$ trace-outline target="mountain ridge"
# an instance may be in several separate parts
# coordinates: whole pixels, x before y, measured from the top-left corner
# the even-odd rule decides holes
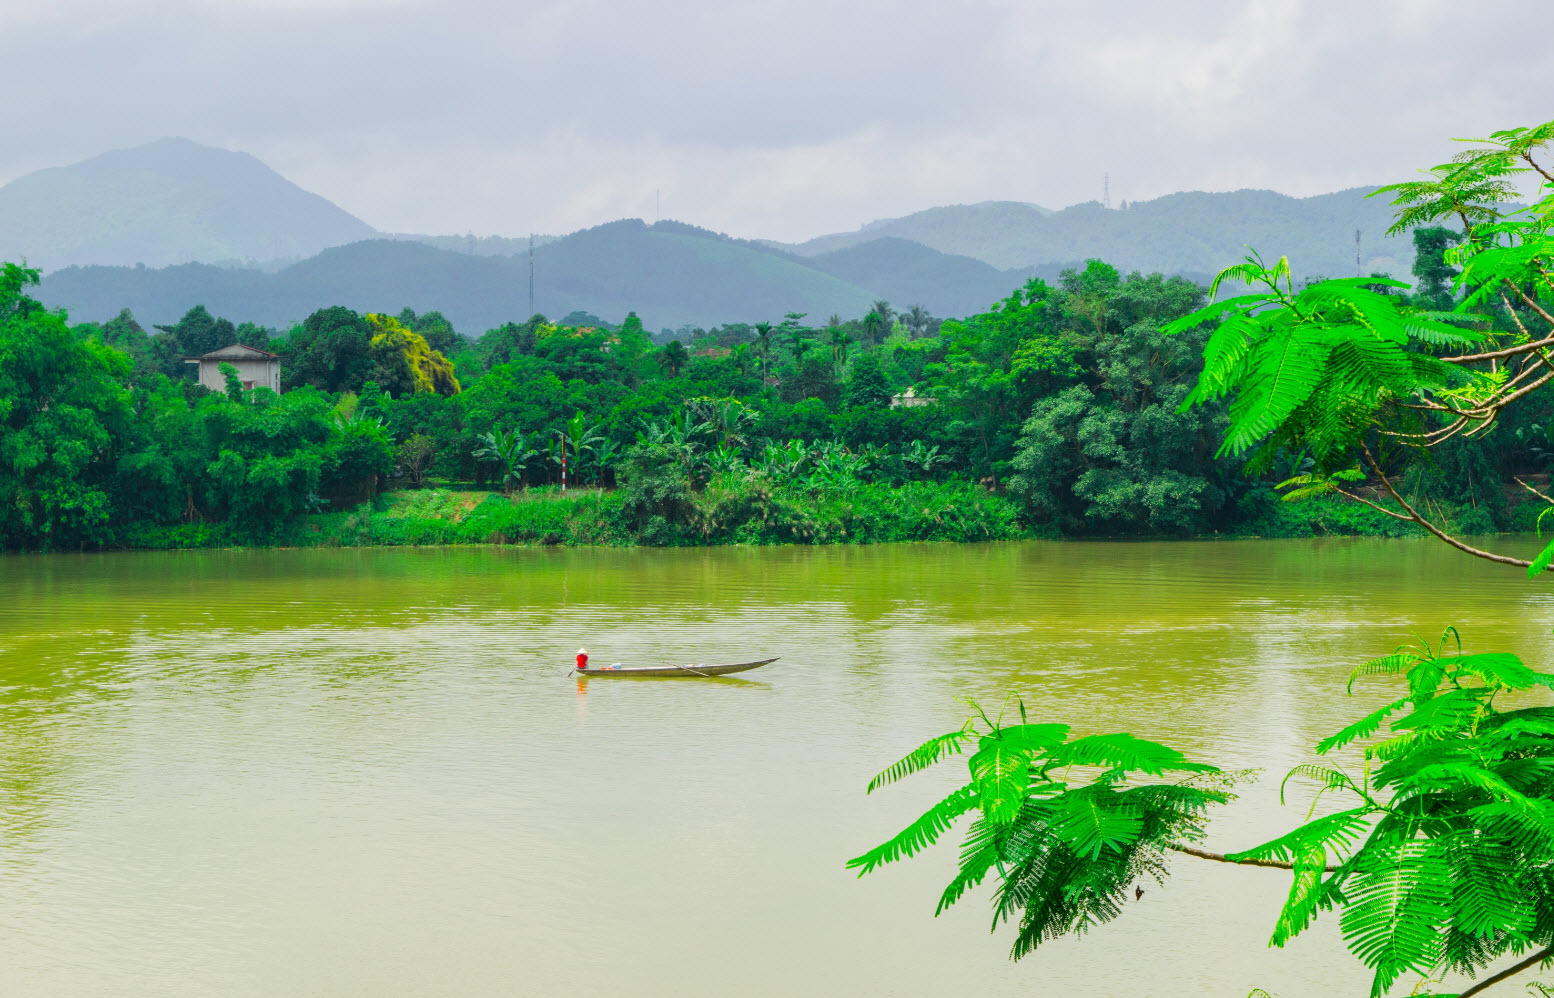
[[[297,186],[248,153],[219,149],[180,138],[165,138],[144,145],[108,151],[78,163],[35,171],[0,186],[0,259],[23,259],[46,271],[73,264],[111,264],[160,266],[194,261],[257,260],[291,256],[309,257],[324,248],[377,235],[374,228],[321,196]]]

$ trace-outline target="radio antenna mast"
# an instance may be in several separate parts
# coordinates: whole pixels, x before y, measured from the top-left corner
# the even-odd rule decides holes
[[[1103,207],[1110,209],[1111,205],[1109,193],[1109,172],[1103,175]]]
[[[528,299],[530,318],[535,315],[534,282],[534,235],[532,231],[529,238],[528,257],[529,268],[528,283]]]

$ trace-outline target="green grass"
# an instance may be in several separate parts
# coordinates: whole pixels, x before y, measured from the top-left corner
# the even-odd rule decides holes
[[[268,538],[238,537],[223,524],[131,524],[120,530],[121,547],[143,549],[278,546],[530,545],[675,546],[883,543],[910,541],[974,542],[1040,536],[1019,523],[1018,506],[1008,498],[968,482],[913,482],[899,486],[859,483],[846,488],[813,489],[800,485],[773,485],[762,477],[717,477],[670,515],[631,522],[625,491],[533,489],[509,496],[488,491],[438,488],[387,493],[351,509],[307,516]],[[1278,538],[1326,536],[1421,536],[1423,529],[1338,497],[1287,504],[1269,489],[1249,493],[1239,504],[1236,528],[1219,536]],[[1495,527],[1480,510],[1432,504],[1432,513],[1443,517],[1449,529],[1458,534],[1491,533]],[[1531,531],[1542,502],[1528,502],[1510,508],[1510,528]]]

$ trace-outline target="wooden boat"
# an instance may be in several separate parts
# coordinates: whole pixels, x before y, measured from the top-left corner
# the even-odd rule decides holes
[[[763,660],[743,663],[718,665],[698,664],[654,666],[591,667],[577,672],[581,677],[645,678],[662,677],[691,678],[721,676],[752,670],[776,661],[776,657]]]

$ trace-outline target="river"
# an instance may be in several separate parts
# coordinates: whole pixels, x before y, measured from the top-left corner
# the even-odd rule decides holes
[[[1457,623],[1470,650],[1514,650],[1537,668],[1549,663],[1554,596],[1518,571],[1476,562],[1429,541],[1337,540],[1206,543],[1046,543],[700,550],[404,549],[139,553],[0,557],[0,994],[19,995],[792,995],[1243,995],[1258,986],[1284,998],[1365,992],[1368,977],[1340,947],[1331,915],[1284,951],[1265,949],[1287,875],[1185,860],[1114,923],[1011,964],[1009,927],[990,934],[985,890],[936,920],[933,904],[953,869],[956,834],[922,857],[857,880],[843,865],[937,800],[961,771],[955,763],[866,797],[867,778],[925,738],[960,725],[967,695],[996,706],[1010,688],[1023,691],[1034,717],[1162,739],[1205,761],[1267,773],[1215,821],[1211,847],[1244,847],[1303,820],[1305,798],[1280,808],[1277,780],[1318,738],[1380,703],[1384,683],[1346,700],[1342,681],[1357,661]],[[567,678],[579,643],[599,662],[782,660],[743,679],[636,681]]]

